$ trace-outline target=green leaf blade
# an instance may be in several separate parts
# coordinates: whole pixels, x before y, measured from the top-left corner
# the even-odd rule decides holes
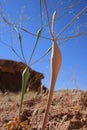
[[[26,62],[26,61],[23,50],[22,43],[22,37],[20,33],[18,33],[18,37],[20,44],[20,48],[21,52],[24,62],[25,64]]]
[[[19,118],[20,116],[20,115],[22,107],[24,96],[27,84],[29,77],[29,67],[27,66],[24,70],[22,74],[22,91],[20,104],[19,111]]]
[[[29,63],[29,65],[31,61],[35,51],[37,44],[42,32],[42,28],[40,29],[39,30],[37,33],[36,41],[31,55],[30,58]]]

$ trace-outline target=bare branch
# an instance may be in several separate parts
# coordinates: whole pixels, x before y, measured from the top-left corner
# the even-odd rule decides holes
[[[83,10],[78,13],[67,25],[63,28],[56,38],[56,40],[59,40],[59,38],[62,34],[74,21],[80,16],[87,10],[87,5]]]
[[[37,37],[37,34],[30,32],[24,28],[22,27],[18,27],[18,28],[27,33],[33,36]],[[53,40],[51,38],[43,36],[40,36],[40,38],[46,39],[49,40]],[[16,25],[16,27],[17,27],[17,26]]]
[[[13,47],[8,44],[5,42],[1,40],[0,39],[0,43],[6,46],[11,49],[18,58],[22,61],[24,60],[18,55],[18,54]]]
[[[81,32],[79,33],[75,34],[77,35],[67,36],[63,38],[58,39],[64,41],[67,40],[68,40],[72,38],[76,38],[86,34],[85,32]]]
[[[16,30],[16,28],[21,30],[33,36],[37,37],[37,34],[33,33],[29,31],[23,27],[16,26],[16,25],[8,21],[5,17],[1,15],[2,18],[5,23],[13,28],[15,28]],[[43,36],[40,36],[40,38],[46,39],[49,40],[53,40],[51,38]]]
[[[51,25],[49,16],[48,11],[48,9],[47,5],[46,0],[44,0],[45,10],[46,8],[46,13],[48,21],[48,25],[49,27],[50,33],[52,36],[53,37],[54,37],[51,29]]]

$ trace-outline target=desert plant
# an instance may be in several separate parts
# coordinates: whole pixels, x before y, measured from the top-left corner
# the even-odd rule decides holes
[[[48,20],[49,29],[51,34],[53,43],[52,48],[51,58],[50,60],[51,66],[51,70],[50,85],[50,90],[48,100],[47,106],[46,110],[43,124],[42,129],[42,130],[46,130],[45,129],[46,124],[49,111],[53,95],[54,89],[55,84],[58,73],[61,65],[61,61],[62,59],[59,47],[58,46],[56,41],[57,41],[62,33],[74,22],[77,18],[78,17],[85,11],[87,10],[87,7],[83,9],[80,13],[76,15],[77,16],[73,18],[63,29],[62,31],[61,29],[61,31],[55,39],[54,36],[53,31],[54,27],[54,23],[56,19],[56,11],[54,12],[52,22],[52,27],[50,24],[50,20],[48,12],[48,9],[47,5],[46,0],[44,0],[44,4],[46,9],[47,18]]]
[[[33,56],[36,46],[38,42],[39,38],[41,34],[42,29],[41,28],[38,32],[36,40],[32,53],[30,57],[29,63],[28,63],[26,68],[24,70],[22,74],[22,89],[21,102],[19,110],[19,119],[20,117],[20,116],[22,105],[25,92],[28,79],[29,79],[29,65]]]
[[[61,65],[61,59],[62,61],[60,50],[58,46],[55,38],[54,37],[53,28],[54,30],[54,23],[56,19],[56,11],[54,12],[52,22],[52,26],[50,25],[50,21],[49,17],[48,10],[46,2],[46,0],[44,0],[44,2],[46,10],[47,17],[48,19],[49,29],[52,36],[52,42],[53,40],[52,46],[52,50],[50,62],[51,70],[50,68],[51,73],[50,82],[50,88],[48,100],[47,106],[46,110],[43,124],[42,129],[43,130],[45,129],[45,126],[46,124],[49,111],[51,102],[52,100],[54,89],[55,84],[58,73]]]
[[[52,50],[51,54],[50,63],[50,67],[51,65],[50,69],[51,73],[50,80],[50,88],[49,95],[48,99],[47,106],[44,119],[43,123],[42,130],[45,130],[45,128],[47,120],[48,114],[50,109],[50,105],[52,100],[55,84],[57,77],[58,73],[60,69],[62,59],[60,50],[58,46],[57,42],[59,39],[62,33],[74,22],[77,18],[78,17],[87,10],[87,7],[86,7],[71,20],[59,33],[55,38],[54,33],[54,24],[56,20],[56,15],[57,15],[56,11],[54,11],[52,20],[52,24],[51,24],[49,16],[48,7],[46,1],[47,0],[44,0],[45,10],[46,8],[46,13],[48,21],[48,24],[50,32],[52,38],[49,38],[41,36],[41,34],[43,30],[42,13],[42,1],[40,0],[40,20],[41,25],[39,30],[37,34],[33,34],[24,28],[15,26],[11,23],[7,21],[5,17],[3,15],[2,17],[5,23],[6,23],[12,27],[16,32],[18,34],[18,38],[20,43],[20,48],[22,55],[22,59],[27,66],[23,72],[22,75],[22,89],[20,105],[19,110],[19,117],[20,119],[20,115],[22,107],[23,100],[26,88],[27,81],[29,77],[29,67],[33,64],[37,62],[43,58],[45,56]],[[22,37],[18,30],[19,27],[22,31],[23,31],[32,35],[36,36],[36,39],[34,47],[32,52],[28,63],[26,62],[22,46]],[[51,47],[38,59],[32,63],[31,62],[33,56],[39,39],[40,37],[48,39],[52,41],[52,47]],[[84,33],[80,33],[74,36],[69,36],[64,39],[64,40],[68,40],[67,39],[82,35]],[[19,56],[13,48],[11,48],[14,53],[20,58]]]

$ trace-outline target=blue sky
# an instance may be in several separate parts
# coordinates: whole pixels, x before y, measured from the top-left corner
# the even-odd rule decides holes
[[[61,36],[60,38],[62,39],[67,36],[72,36],[77,34],[80,32],[86,32],[86,34],[85,34],[80,37],[70,39],[65,41],[61,40],[58,41],[62,56],[62,63],[59,75],[56,83],[55,90],[60,89],[64,89],[67,87],[73,89],[77,87],[80,89],[84,89],[87,90],[87,9],[86,12],[81,15]],[[39,9],[40,11],[39,4],[39,0],[20,0],[22,1],[14,0],[0,0],[0,14],[4,14],[5,18],[7,19],[16,25],[20,26],[24,26],[23,27],[31,32],[36,34],[37,32],[40,28],[40,16]],[[85,0],[77,0],[79,1],[73,0],[67,0],[67,2],[64,0],[47,0],[50,18],[52,21],[52,15],[54,10],[56,9],[57,11],[57,18],[55,24],[54,32],[56,36],[67,23],[78,13],[85,7],[87,7],[87,1]],[[3,59],[10,59],[18,61],[20,61],[16,55],[11,51],[11,49],[3,44],[2,41],[6,43],[11,46],[13,46],[17,52],[21,57],[21,55],[18,38],[17,39],[17,35],[13,30],[13,29],[4,23],[1,17],[0,18],[0,58]],[[50,75],[50,57],[51,53],[50,53],[39,62],[33,65],[32,68],[38,71],[43,73],[45,75],[45,79],[42,81],[44,85],[48,87],[49,89]],[[23,48],[26,60],[28,61],[32,51],[36,39],[37,38],[24,32],[20,30],[19,30],[21,34],[22,38]],[[39,58],[39,57],[45,53],[48,48],[53,44],[50,40],[40,38],[32,60],[32,62]],[[47,25],[47,20],[44,5],[43,0],[42,1],[42,7],[43,25]],[[51,38],[48,27],[46,26],[45,26],[42,33],[43,36]]]

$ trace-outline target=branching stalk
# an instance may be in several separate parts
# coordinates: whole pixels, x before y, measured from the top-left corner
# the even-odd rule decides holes
[[[16,56],[22,61],[24,60],[18,55],[18,54],[14,48],[1,40],[0,41],[1,43],[11,49]]]
[[[48,12],[48,8],[47,5],[46,0],[44,0],[45,10],[46,8],[46,13],[48,21],[48,24],[51,36],[52,36],[52,39],[54,37],[51,29],[51,25],[49,16]]]
[[[29,65],[34,54],[38,41],[42,32],[42,29],[40,29],[37,34],[36,42],[35,43],[32,53],[30,57],[29,63],[28,63]]]
[[[59,39],[62,34],[74,21],[79,17],[87,10],[87,5],[83,10],[78,13],[67,25],[63,28],[56,38],[56,41],[59,40]]]
[[[40,18],[41,28],[43,28],[43,24],[42,17],[42,0],[40,0]]]
[[[32,63],[29,65],[31,66],[36,63],[38,62],[46,56],[52,49],[52,47],[50,47],[44,54]]]

